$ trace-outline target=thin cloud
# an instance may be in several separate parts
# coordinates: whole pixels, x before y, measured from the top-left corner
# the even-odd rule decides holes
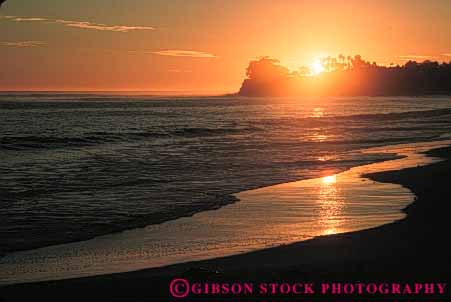
[[[13,42],[11,41],[7,41],[5,42],[0,42],[0,46],[15,47],[35,47],[44,45],[46,44],[42,41],[17,41]]]
[[[172,69],[168,70],[169,72],[174,73],[192,73],[192,70],[185,70],[175,69]]]
[[[401,55],[396,57],[399,58],[403,60],[425,60],[435,58],[435,56],[427,55]]]
[[[63,24],[64,26],[85,29],[90,29],[104,31],[123,32],[127,32],[135,30],[154,30],[154,27],[144,26],[137,26],[115,25],[110,25],[98,23],[93,23],[85,21],[75,21],[63,20],[59,19],[54,21],[54,23]]]
[[[151,53],[164,56],[185,57],[204,58],[216,58],[216,56],[212,54],[205,52],[186,50],[163,50],[159,51],[155,51]]]
[[[1,18],[17,22],[25,22],[42,21],[50,21],[50,20],[46,18],[32,17],[25,17],[7,16],[1,16],[0,18]]]
[[[451,53],[446,53],[442,54],[442,56],[444,56],[451,57]]]
[[[6,16],[0,16],[0,19],[4,19],[16,22],[40,22],[48,24],[59,24],[68,27],[84,29],[96,30],[100,31],[123,32],[123,33],[132,31],[141,30],[155,30],[155,27],[145,26],[140,26],[118,25],[111,25],[100,23],[96,23],[85,21],[76,21],[60,19],[52,19],[36,17],[28,17]]]

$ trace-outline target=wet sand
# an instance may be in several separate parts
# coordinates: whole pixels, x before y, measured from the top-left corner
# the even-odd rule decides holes
[[[239,280],[269,280],[274,279],[286,281],[317,280],[329,281],[336,280],[364,280],[445,281],[450,281],[450,258],[451,250],[447,245],[449,234],[449,217],[451,188],[448,183],[451,178],[451,147],[432,150],[429,155],[447,158],[447,160],[422,167],[372,174],[368,176],[372,179],[381,182],[398,183],[412,190],[418,199],[404,210],[408,214],[405,219],[368,230],[319,237],[306,241],[249,253],[203,261],[193,262],[134,272],[60,281],[15,285],[1,288],[1,295],[7,301],[25,300],[31,297],[39,297],[45,300],[71,300],[88,299],[94,301],[135,300],[139,301],[148,300],[160,301],[168,299],[168,284],[173,277],[182,276],[190,279]]]

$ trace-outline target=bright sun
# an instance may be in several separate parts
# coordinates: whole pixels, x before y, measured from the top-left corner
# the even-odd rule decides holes
[[[323,72],[325,69],[320,60],[318,59],[319,60],[315,60],[311,65],[311,71],[313,75],[317,75]]]

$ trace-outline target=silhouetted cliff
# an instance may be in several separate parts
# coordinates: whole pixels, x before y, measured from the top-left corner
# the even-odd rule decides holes
[[[279,61],[265,57],[259,60],[250,62],[245,79],[238,94],[245,96],[282,96],[315,95],[352,96],[365,95],[373,96],[402,95],[451,95],[451,63],[442,63],[427,61],[420,63],[409,61],[405,65],[387,67],[363,61],[360,56],[350,57],[341,56],[337,59],[328,57],[321,61],[325,71],[313,76],[305,66],[298,71],[292,72],[280,65]]]

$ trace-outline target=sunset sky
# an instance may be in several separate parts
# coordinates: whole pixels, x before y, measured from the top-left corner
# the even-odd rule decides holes
[[[353,1],[237,0],[49,0],[7,0],[0,9],[0,90],[132,90],[210,93],[234,92],[239,89],[249,60],[265,55],[280,59],[282,63],[292,69],[310,64],[322,56],[343,54],[348,55],[361,54],[364,59],[386,65],[391,63],[400,64],[409,59],[451,61],[451,0],[371,1],[357,0]]]

